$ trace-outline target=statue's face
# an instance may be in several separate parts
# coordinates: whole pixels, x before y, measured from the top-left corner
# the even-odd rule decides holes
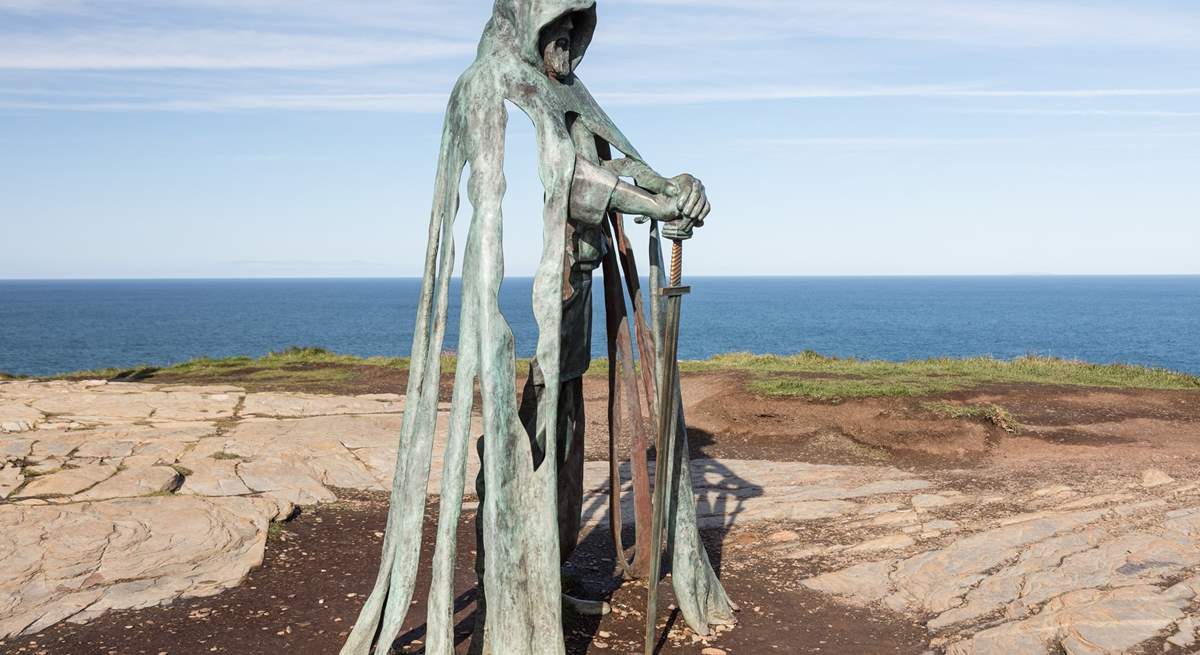
[[[548,76],[561,80],[569,76],[572,72],[571,53],[571,39],[574,26],[571,16],[567,14],[549,25],[542,31],[540,47],[543,56],[545,70]]]

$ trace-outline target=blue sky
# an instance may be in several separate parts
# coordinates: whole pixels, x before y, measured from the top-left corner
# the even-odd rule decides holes
[[[704,179],[715,206],[711,222],[688,248],[689,274],[835,275],[1200,273],[1200,6],[1193,0],[812,0],[599,0],[600,28],[580,74],[652,165],[668,175],[689,171]],[[406,276],[420,273],[444,98],[469,61],[492,3],[473,0],[0,0],[0,278],[344,276]],[[509,134],[506,246],[509,275],[531,274],[540,248],[540,197],[529,121],[514,114]]]

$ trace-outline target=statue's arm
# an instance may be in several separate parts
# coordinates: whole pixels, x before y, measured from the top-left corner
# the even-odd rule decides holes
[[[603,167],[620,177],[630,178],[634,179],[636,185],[653,193],[662,194],[669,190],[670,180],[655,171],[644,162],[636,159],[628,158],[624,158],[602,162]]]
[[[650,214],[641,214],[665,221],[673,221],[679,218],[689,219],[684,223],[689,227],[680,230],[690,230],[691,225],[702,226],[711,210],[704,184],[691,175],[685,174],[670,178],[666,178],[652,169],[643,161],[631,157],[602,162],[603,169],[619,177],[634,179],[637,187],[656,194],[658,198],[669,198],[674,199],[678,211],[668,218],[659,218]]]
[[[674,200],[664,195],[652,192],[644,188],[619,181],[611,197],[610,207],[623,214],[645,216],[662,221],[673,221],[679,219],[679,213]]]
[[[570,214],[575,220],[589,224],[599,224],[608,211],[614,210],[624,214],[645,216],[662,221],[675,221],[681,217],[677,201],[672,197],[662,193],[657,193],[639,183],[646,177],[638,178],[638,185],[624,181],[619,173],[606,166],[599,166],[579,157],[576,163],[574,179],[572,183]]]

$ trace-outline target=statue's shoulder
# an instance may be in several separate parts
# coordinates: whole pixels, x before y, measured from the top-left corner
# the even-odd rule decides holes
[[[460,76],[455,86],[455,94],[474,96],[502,95],[510,84],[520,67],[508,57],[494,54],[481,54]]]
[[[506,99],[526,111],[552,100],[553,96],[544,77],[534,74],[531,68],[518,60],[503,56],[480,56],[458,79],[451,97],[450,108],[469,123],[490,115],[493,110],[503,112]]]

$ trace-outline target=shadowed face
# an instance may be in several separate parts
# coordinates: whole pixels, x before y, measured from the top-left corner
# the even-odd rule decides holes
[[[569,76],[572,71],[571,55],[572,45],[571,37],[574,29],[574,23],[570,14],[561,17],[549,25],[542,31],[540,45],[546,74],[552,78],[562,80]]]

